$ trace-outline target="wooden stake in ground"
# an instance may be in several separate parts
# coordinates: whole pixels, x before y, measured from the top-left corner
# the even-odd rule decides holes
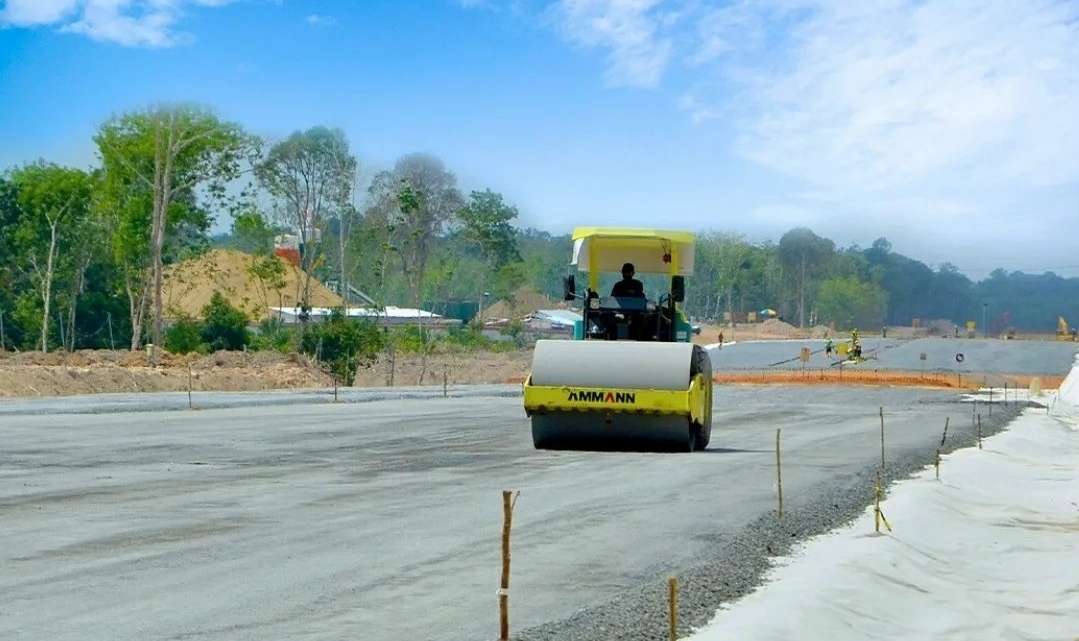
[[[882,522],[890,533],[893,530],[887,521],[880,507],[880,501],[883,493],[880,474],[878,471],[875,487],[875,505],[874,509],[875,519],[875,530],[878,534],[880,531],[880,526]]]
[[[936,449],[935,462],[935,477],[939,482],[940,476],[940,448]]]
[[[192,370],[190,364],[188,364],[188,393],[189,409],[193,409],[192,396]]]
[[[335,372],[332,376],[333,381],[333,385],[334,403],[338,402],[338,387],[337,376]]]
[[[443,384],[443,394],[444,398],[448,398],[448,366],[444,367]]]
[[[777,484],[778,514],[778,518],[782,518],[783,514],[783,497],[782,486],[781,463],[780,445],[781,429],[776,429],[776,462]]]
[[[880,422],[881,428],[880,432],[881,448],[881,469],[883,470],[885,466],[885,433],[884,424],[883,407],[880,407]]]
[[[669,641],[676,641],[678,637],[677,633],[678,615],[678,582],[677,578],[672,576],[668,580],[669,620]]]
[[[982,447],[982,434],[981,421],[981,417],[980,412],[977,416],[977,431],[978,447],[981,451]]]
[[[946,417],[946,420],[941,440],[940,447],[944,447],[950,420],[950,417]]]
[[[508,594],[510,571],[510,539],[513,511],[519,492],[502,491],[503,523],[501,542],[502,566],[500,588],[498,592],[500,641],[509,641]]]

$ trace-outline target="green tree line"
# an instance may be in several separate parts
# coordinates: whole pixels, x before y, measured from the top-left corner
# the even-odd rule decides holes
[[[451,170],[430,154],[409,154],[362,182],[363,166],[343,132],[326,126],[297,131],[282,140],[264,140],[205,108],[187,105],[158,105],[121,114],[102,124],[94,137],[98,161],[90,168],[65,167],[42,160],[0,172],[0,349],[43,350],[94,348],[139,348],[147,342],[164,345],[166,324],[178,321],[162,305],[164,267],[218,245],[269,257],[277,234],[296,235],[306,275],[297,297],[304,306],[314,278],[343,291],[361,290],[381,305],[422,306],[437,312],[510,298],[524,285],[557,299],[570,253],[570,237],[521,227],[517,208],[491,190],[463,192]],[[841,247],[806,228],[792,229],[775,242],[751,243],[737,233],[706,231],[699,234],[695,274],[689,284],[686,309],[695,319],[714,320],[768,308],[795,325],[830,324],[849,326],[909,325],[913,319],[981,320],[984,312],[996,329],[1053,330],[1058,314],[1079,322],[1079,279],[999,271],[975,283],[947,262],[935,268],[898,253],[882,238],[867,248]],[[228,346],[234,342],[200,337],[204,329],[187,328],[191,343]],[[214,220],[231,221],[231,232],[215,238],[209,232]],[[270,327],[265,341],[245,340],[244,345],[273,344],[280,329]],[[272,280],[274,261],[266,261],[264,277]],[[214,309],[228,319],[228,309]]]

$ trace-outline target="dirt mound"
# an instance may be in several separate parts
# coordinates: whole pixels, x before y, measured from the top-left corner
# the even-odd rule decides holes
[[[822,325],[818,325],[811,328],[809,332],[810,337],[815,338],[823,338],[834,337],[836,333],[826,326]]]
[[[0,396],[44,396],[110,392],[183,391],[188,387],[189,366],[193,390],[243,391],[319,387],[332,385],[332,379],[302,356],[265,352],[250,353],[236,352],[218,352],[213,354],[181,356],[164,353],[159,355],[159,365],[151,368],[146,352],[115,352],[104,350],[86,350],[68,354],[63,352],[44,354],[33,352],[6,354],[0,359]]]
[[[190,367],[192,389],[200,391],[248,391],[328,387],[333,384],[333,378],[303,355],[272,352],[218,352],[207,355],[175,355],[161,352],[158,367],[150,366],[147,352],[85,350],[72,353],[0,352],[0,397],[43,396],[120,392],[186,391]],[[411,354],[383,355],[357,372],[356,387],[421,384],[441,385],[445,373],[448,384],[517,383],[523,381],[530,367],[531,350],[508,352],[474,352],[431,355],[424,364],[420,356]]]
[[[262,258],[235,250],[218,249],[169,267],[165,272],[163,296],[166,313],[171,317],[184,316],[198,317],[215,292],[220,292],[235,306],[241,309],[255,322],[267,318],[269,306],[293,307],[298,305],[305,272],[280,257]],[[317,279],[311,278],[309,302],[313,307],[336,307],[342,304],[341,298],[321,284]],[[260,278],[253,268],[264,260],[276,261],[282,268],[280,278]]]
[[[769,319],[760,323],[760,330],[763,333],[786,337],[794,337],[802,334],[802,331],[786,322],[776,319]]]
[[[498,301],[483,311],[483,320],[519,319],[540,309],[553,309],[565,306],[531,287],[523,286],[514,292],[511,298]]]

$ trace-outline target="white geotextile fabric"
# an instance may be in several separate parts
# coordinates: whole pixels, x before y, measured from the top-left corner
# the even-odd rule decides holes
[[[984,449],[968,448],[943,457],[940,483],[931,468],[892,487],[881,508],[895,530],[889,535],[875,535],[872,508],[850,525],[806,542],[771,571],[764,587],[719,611],[713,621],[690,637],[694,641],[819,639],[829,641],[876,639],[966,640],[971,639],[1079,639],[1079,365],[1067,378],[1049,415],[1042,409],[1029,409],[1004,432],[984,440]]]

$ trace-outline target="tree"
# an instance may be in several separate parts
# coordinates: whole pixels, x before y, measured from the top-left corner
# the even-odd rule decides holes
[[[214,292],[209,302],[202,308],[202,318],[201,337],[211,350],[237,350],[241,349],[250,342],[250,336],[246,328],[248,320],[244,312],[230,304],[220,292]]]
[[[788,277],[793,279],[797,284],[797,309],[800,327],[805,327],[805,316],[807,295],[811,290],[811,283],[826,268],[834,250],[834,243],[830,240],[822,238],[806,228],[795,228],[784,234],[778,245],[778,257]]]
[[[454,219],[465,202],[456,186],[456,177],[446,169],[440,160],[423,154],[409,154],[398,160],[392,172],[380,172],[374,179],[369,190],[371,204],[367,216],[380,224],[400,261],[412,303],[418,308],[421,304],[427,265],[435,239]]]
[[[711,266],[711,270],[717,290],[723,293],[726,301],[726,309],[732,327],[734,323],[734,310],[733,299],[735,290],[743,283],[745,270],[749,268],[748,260],[752,249],[742,235],[734,233],[712,233],[702,234],[701,241],[706,250],[706,256]],[[719,306],[717,297],[716,309]]]
[[[488,189],[481,192],[477,191],[471,192],[469,203],[458,212],[458,217],[462,227],[463,234],[468,241],[477,247],[485,260],[496,269],[510,262],[516,262],[521,260],[516,241],[517,231],[511,222],[518,217],[518,209],[504,202],[502,195]]]
[[[356,160],[350,154],[348,142],[342,130],[315,127],[304,131],[297,131],[271,148],[267,156],[256,168],[256,174],[260,183],[276,201],[279,223],[297,231],[301,245],[301,267],[304,272],[297,295],[303,309],[309,308],[310,288],[312,273],[319,263],[322,249],[321,240],[328,217],[335,216],[341,221],[351,217],[351,196],[356,174]],[[345,239],[340,239],[340,268],[344,269]],[[341,270],[342,288],[345,273]]]
[[[495,273],[496,297],[506,297],[505,287],[510,286],[515,288],[524,281],[523,268],[509,269],[512,263],[521,263],[521,258],[516,241],[516,231],[511,222],[518,217],[518,209],[505,203],[502,196],[488,189],[481,192],[475,191],[471,192],[469,204],[458,211],[458,218],[462,226],[462,234],[469,243],[478,249],[488,269],[483,269],[478,295],[482,308],[482,298],[488,285],[488,273]],[[507,295],[512,296],[512,288]]]
[[[249,159],[257,146],[257,141],[244,133],[238,125],[222,121],[209,110],[191,106],[158,106],[141,111],[128,113],[106,122],[95,137],[105,170],[114,174],[119,184],[129,186],[128,198],[138,200],[140,191],[150,197],[148,255],[153,296],[153,342],[160,345],[162,337],[163,254],[169,223],[175,207],[194,204],[196,190],[203,187],[213,198],[226,198],[226,184],[240,177],[245,159]],[[131,189],[131,183],[138,183],[142,189]]]
[[[71,269],[73,247],[76,243],[80,227],[86,224],[92,190],[92,178],[82,171],[39,162],[19,169],[12,173],[12,181],[17,191],[17,201],[21,214],[15,237],[29,271],[30,278],[41,301],[40,350],[47,353],[54,280],[58,271]]]
[[[875,326],[883,316],[887,301],[887,293],[874,283],[860,281],[852,277],[834,277],[821,282],[817,298],[817,304],[821,318],[826,322],[833,322],[840,327],[858,327]]]
[[[265,255],[271,253],[273,249],[275,231],[266,220],[264,216],[254,209],[250,209],[237,214],[233,219],[231,234],[233,245],[238,249],[247,253],[259,255]]]

